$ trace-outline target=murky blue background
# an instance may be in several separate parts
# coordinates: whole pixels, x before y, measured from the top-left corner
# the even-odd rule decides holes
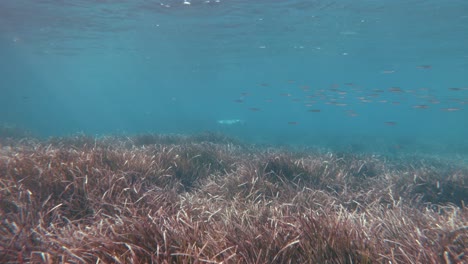
[[[147,132],[188,134],[209,131],[223,132],[252,142],[291,145],[321,145],[353,150],[378,148],[397,151],[405,149],[464,153],[468,151],[468,60],[468,1],[401,1],[308,1],[304,0],[272,1],[223,0],[217,1],[142,1],[80,1],[2,0],[0,4],[0,122],[24,127],[41,136],[69,135],[78,132],[94,135],[125,133],[130,134]],[[231,126],[218,125],[216,120],[237,119],[244,120],[243,124]]]

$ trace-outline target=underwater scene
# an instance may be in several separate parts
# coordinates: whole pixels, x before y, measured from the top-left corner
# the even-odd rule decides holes
[[[468,33],[468,0],[398,0],[390,1],[360,0],[50,0],[0,0],[0,263],[435,263],[468,263]]]

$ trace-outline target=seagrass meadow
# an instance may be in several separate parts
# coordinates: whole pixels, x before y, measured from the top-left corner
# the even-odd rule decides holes
[[[323,151],[315,149],[290,149],[246,144],[218,134],[202,134],[189,136],[144,134],[130,137],[114,136],[97,138],[84,135],[45,139],[23,138],[3,138],[0,142],[0,263],[442,263],[451,264],[468,262],[468,220],[467,196],[468,165],[461,160],[411,156],[389,157],[378,155]]]

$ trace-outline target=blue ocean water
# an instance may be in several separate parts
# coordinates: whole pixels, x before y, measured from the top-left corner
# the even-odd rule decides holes
[[[92,135],[151,133],[175,133],[190,134],[208,131],[220,132],[256,143],[308,146],[321,146],[354,150],[380,149],[394,151],[409,149],[422,151],[468,153],[468,1],[403,0],[387,1],[353,0],[320,1],[308,0],[206,0],[116,1],[96,0],[2,0],[0,6],[0,122],[23,127],[41,136],[61,136],[81,132]],[[218,120],[241,120],[231,125],[219,124]]]

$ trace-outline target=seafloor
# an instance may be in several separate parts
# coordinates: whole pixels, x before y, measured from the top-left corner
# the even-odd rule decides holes
[[[468,166],[457,161],[407,155],[391,156],[306,150],[300,151],[244,144],[213,133],[195,136],[145,135],[126,137],[108,137],[98,138],[79,136],[41,140],[30,138],[5,138],[0,141],[0,263],[7,263],[468,263]]]

